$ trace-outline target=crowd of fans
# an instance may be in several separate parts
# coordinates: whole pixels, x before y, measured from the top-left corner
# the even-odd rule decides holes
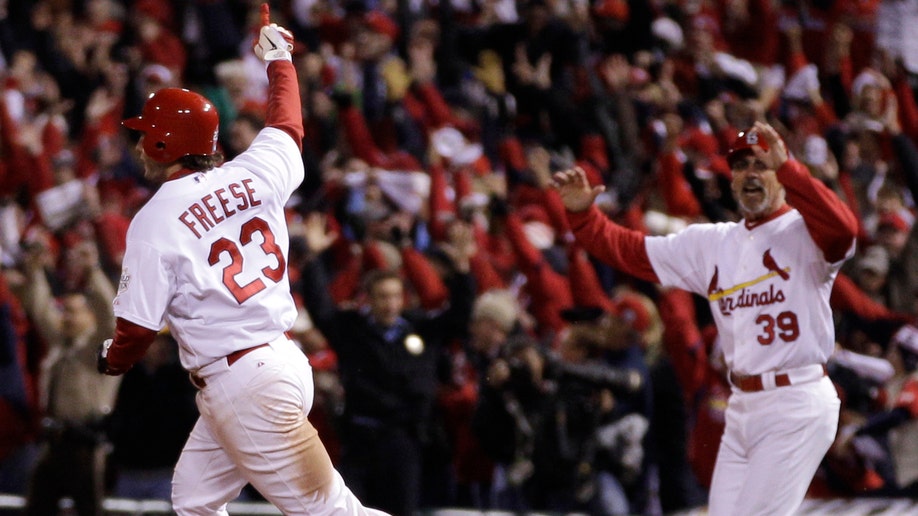
[[[737,220],[724,153],[738,132],[760,118],[779,128],[791,152],[855,211],[860,221],[857,253],[838,276],[832,296],[839,350],[828,367],[844,401],[838,436],[810,489],[811,496],[918,495],[918,296],[918,234],[914,229],[918,183],[918,0],[470,0],[277,0],[272,15],[293,32],[304,110],[306,179],[288,207],[291,242],[289,273],[301,315],[292,332],[316,370],[316,403],[311,416],[349,485],[363,502],[400,515],[431,507],[580,511],[596,514],[661,513],[704,505],[729,394],[707,301],[638,281],[594,261],[573,243],[550,173],[577,164],[608,189],[597,201],[604,212],[627,227],[663,235],[695,222]],[[97,303],[117,290],[128,222],[150,193],[133,149],[136,136],[119,126],[158,88],[177,85],[205,94],[220,111],[220,150],[230,160],[248,145],[262,124],[265,95],[263,64],[250,52],[260,2],[237,0],[0,0],[0,492],[24,493],[32,503],[71,495],[81,513],[93,514],[103,493],[168,499],[171,469],[195,415],[193,388],[177,362],[174,342],[165,329],[144,360],[121,380],[90,376],[96,347],[114,322]],[[361,334],[353,321],[411,320],[421,334]],[[94,482],[73,481],[78,464],[103,474]]]

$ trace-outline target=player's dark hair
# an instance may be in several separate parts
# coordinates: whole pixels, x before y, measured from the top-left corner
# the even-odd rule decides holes
[[[224,157],[222,153],[218,152],[210,155],[187,155],[182,157],[177,161],[185,168],[194,171],[206,171],[214,168],[223,162]]]

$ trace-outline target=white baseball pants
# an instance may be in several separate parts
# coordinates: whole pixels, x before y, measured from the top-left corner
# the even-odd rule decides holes
[[[287,515],[385,515],[379,511],[365,508],[346,486],[333,465],[315,429],[307,419],[313,400],[314,391],[312,371],[307,358],[293,342],[282,336],[266,346],[249,352],[230,367],[224,358],[204,367],[196,373],[207,384],[198,392],[196,401],[200,416],[190,435],[176,466],[173,482],[172,501],[174,510],[180,515],[227,515],[226,504],[238,496],[246,483],[250,483],[269,501]]]
[[[831,380],[826,376],[816,381],[750,393],[734,390],[727,407],[725,431],[721,441],[709,496],[709,516],[790,516],[796,513],[820,463],[835,437],[839,418],[840,401]]]

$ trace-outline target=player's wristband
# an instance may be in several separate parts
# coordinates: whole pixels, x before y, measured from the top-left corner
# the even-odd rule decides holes
[[[278,49],[274,50],[268,51],[264,53],[264,61],[269,62],[279,60],[283,60],[292,61],[292,57],[290,52],[286,50],[282,49]]]

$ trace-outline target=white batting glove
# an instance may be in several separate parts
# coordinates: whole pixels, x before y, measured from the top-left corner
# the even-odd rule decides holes
[[[265,62],[280,60],[292,61],[291,53],[293,49],[293,36],[290,31],[273,23],[269,25],[262,26],[258,39],[255,44],[253,49],[256,55]]]

